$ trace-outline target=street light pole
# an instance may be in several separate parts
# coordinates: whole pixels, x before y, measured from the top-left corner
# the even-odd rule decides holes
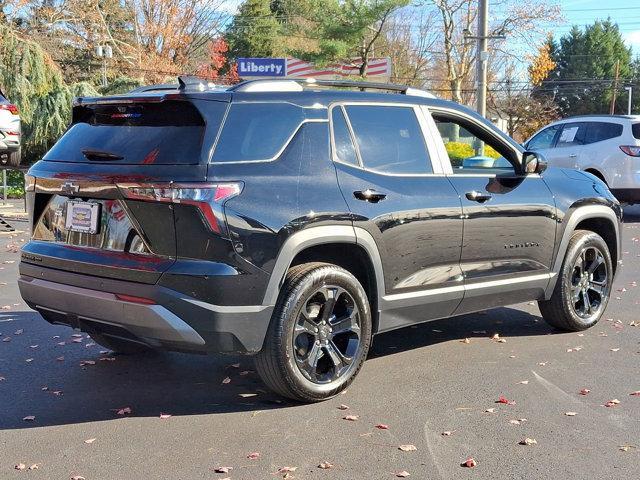
[[[633,87],[632,85],[628,85],[624,87],[626,88],[625,89],[628,93],[628,107],[627,111],[628,115],[632,115],[632,99]]]

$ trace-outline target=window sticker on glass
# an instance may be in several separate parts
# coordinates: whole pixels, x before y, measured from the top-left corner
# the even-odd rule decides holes
[[[576,127],[572,127],[563,129],[559,142],[565,143],[569,143],[573,142],[577,133],[579,127],[577,125]]]

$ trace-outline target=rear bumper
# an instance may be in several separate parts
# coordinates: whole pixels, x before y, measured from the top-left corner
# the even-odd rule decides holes
[[[144,343],[154,348],[202,353],[213,352],[255,353],[261,349],[269,323],[273,307],[265,306],[221,306],[209,304],[164,287],[100,278],[45,268],[22,262],[20,266],[19,288],[23,298],[28,305],[39,312],[51,323],[68,325],[90,333],[97,332],[105,335]],[[121,300],[116,297],[117,293],[154,300],[154,305]]]
[[[609,190],[616,198],[620,203],[635,204],[640,203],[640,188],[613,188]]]

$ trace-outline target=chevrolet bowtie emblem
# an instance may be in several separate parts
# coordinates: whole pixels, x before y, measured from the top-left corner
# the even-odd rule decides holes
[[[70,182],[67,182],[61,185],[61,189],[62,193],[71,194],[76,194],[79,192],[80,188],[79,186],[74,184]]]

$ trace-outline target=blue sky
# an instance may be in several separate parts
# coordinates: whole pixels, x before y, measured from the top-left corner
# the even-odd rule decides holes
[[[592,23],[596,20],[610,18],[618,24],[627,44],[633,47],[634,55],[640,54],[640,2],[635,0],[584,0],[559,0],[565,22],[554,27],[555,37],[568,32],[572,25],[576,24],[582,26]]]

